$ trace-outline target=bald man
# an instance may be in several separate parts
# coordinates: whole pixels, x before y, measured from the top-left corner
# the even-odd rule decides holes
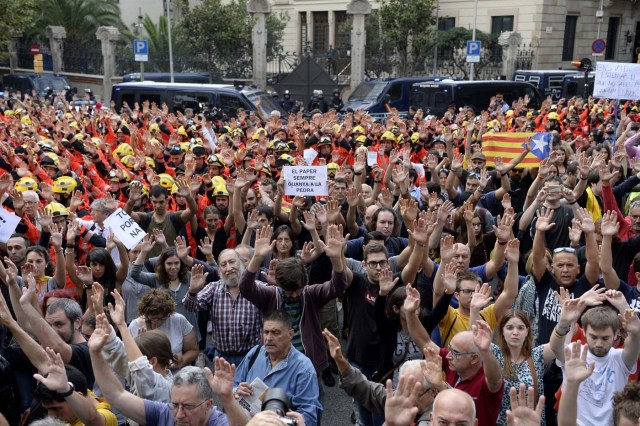
[[[476,409],[473,399],[466,392],[456,389],[447,389],[438,393],[433,405],[433,409],[430,415],[431,423],[436,425],[474,426],[478,424],[476,417]]]

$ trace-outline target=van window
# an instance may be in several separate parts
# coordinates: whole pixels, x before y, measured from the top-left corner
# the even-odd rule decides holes
[[[434,95],[434,108],[439,111],[442,110],[446,109],[450,102],[449,97],[448,97],[446,92],[435,92]]]
[[[121,103],[120,107],[124,106],[125,101],[129,107],[132,109],[135,103],[135,94],[131,93],[122,93],[121,99]]]
[[[162,105],[162,96],[160,93],[156,93],[150,92],[152,93],[140,93],[139,96],[138,101],[141,105],[145,100],[149,101],[150,104],[155,103],[156,103],[159,109]],[[133,107],[133,104],[129,104],[130,107]]]
[[[245,108],[245,106],[242,102],[237,96],[226,94],[219,94],[219,108],[223,110],[226,115],[230,117],[236,117],[238,108]]]
[[[176,92],[170,95],[169,102],[172,106],[173,111],[178,111],[183,112],[187,108],[193,109],[194,113],[200,113],[210,102],[210,97],[208,94],[198,93]]]
[[[541,77],[539,76],[530,76],[529,81],[532,84],[539,88],[540,88]]]
[[[388,93],[390,102],[397,101],[398,101],[402,99],[402,90],[403,86],[401,83],[395,84],[391,83],[391,86]]]

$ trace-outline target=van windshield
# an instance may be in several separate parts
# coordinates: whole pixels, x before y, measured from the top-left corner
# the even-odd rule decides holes
[[[48,76],[47,77],[43,76],[43,77],[35,79],[36,90],[41,93],[44,93],[47,87],[51,88],[55,92],[63,91],[70,89],[69,83],[66,79],[62,77]]]
[[[348,100],[350,102],[376,102],[380,95],[384,90],[388,83],[389,82],[364,82],[359,85],[349,97]]]
[[[268,93],[261,91],[255,91],[257,92],[248,93],[247,97],[254,105],[258,105],[259,100],[259,107],[263,115],[267,117],[271,114],[272,111],[277,110],[281,113],[283,117],[286,116],[286,113],[274,99]]]

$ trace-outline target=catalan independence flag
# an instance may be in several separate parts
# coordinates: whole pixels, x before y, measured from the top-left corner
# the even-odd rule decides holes
[[[541,160],[548,157],[550,152],[552,138],[550,133],[534,133],[530,132],[512,133],[505,132],[501,133],[487,133],[482,136],[482,151],[486,158],[486,165],[492,168],[495,164],[493,160],[497,157],[501,157],[506,164],[524,151],[524,144],[527,139],[531,138],[532,151],[519,163],[518,168],[538,167]]]

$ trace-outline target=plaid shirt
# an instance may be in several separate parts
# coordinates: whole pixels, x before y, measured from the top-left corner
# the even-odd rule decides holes
[[[211,319],[213,326],[213,342],[217,351],[226,354],[244,354],[261,341],[262,323],[262,315],[257,308],[240,294],[233,300],[224,283],[219,281],[208,284],[195,297],[188,293],[183,300],[183,304],[186,310],[193,312],[200,310],[209,310],[211,314]]]

